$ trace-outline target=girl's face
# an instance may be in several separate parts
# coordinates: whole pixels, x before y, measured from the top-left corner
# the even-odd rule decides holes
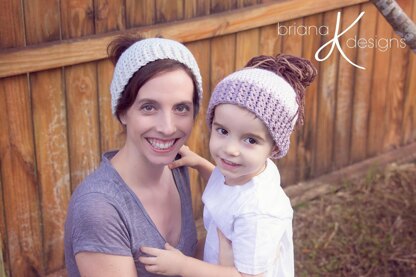
[[[125,113],[120,116],[121,122],[125,125],[127,130],[125,147],[130,151],[136,152],[146,160],[152,164],[165,165],[173,161],[180,148],[185,142],[190,134],[194,121],[193,112],[193,94],[194,88],[192,80],[186,72],[182,69],[177,69],[172,71],[159,73],[147,82],[140,88],[134,103]]]
[[[264,170],[267,158],[270,156],[274,147],[274,143],[265,124],[252,113],[245,109],[233,104],[221,104],[216,107],[213,121],[209,146],[211,154],[218,168],[225,177],[225,182],[229,185],[240,185],[244,184]]]

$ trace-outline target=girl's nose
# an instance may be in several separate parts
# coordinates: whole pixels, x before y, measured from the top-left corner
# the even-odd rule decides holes
[[[224,149],[225,153],[230,156],[239,156],[240,154],[239,150],[238,145],[236,142],[231,139],[225,144]]]

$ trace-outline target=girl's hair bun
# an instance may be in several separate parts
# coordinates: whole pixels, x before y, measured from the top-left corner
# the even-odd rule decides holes
[[[275,57],[262,55],[254,57],[247,63],[245,67],[259,68],[271,71],[285,79],[292,87],[296,93],[296,99],[299,107],[298,114],[298,123],[303,125],[304,115],[304,96],[305,88],[310,85],[317,75],[317,71],[310,61],[306,59],[286,54],[280,54]]]

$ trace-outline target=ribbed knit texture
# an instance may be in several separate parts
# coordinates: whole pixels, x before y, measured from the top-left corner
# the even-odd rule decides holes
[[[245,68],[245,69],[235,72],[223,79],[215,88],[212,94],[207,111],[207,123],[210,129],[214,116],[214,111],[216,106],[222,104],[234,104],[244,108],[255,114],[257,118],[263,121],[280,151],[272,157],[278,159],[283,157],[287,154],[290,143],[290,136],[294,128],[297,119],[298,105],[296,101],[296,94],[294,90],[283,78],[272,72],[267,70],[255,68]]]
[[[189,68],[192,72],[195,78],[197,84],[198,100],[201,104],[202,94],[202,80],[197,62],[191,52],[182,44],[176,41],[162,38],[147,38],[139,41],[130,46],[120,57],[115,67],[113,77],[110,88],[112,99],[112,113],[115,114],[118,101],[131,77],[142,67],[149,63],[157,60],[166,59],[176,60]]]

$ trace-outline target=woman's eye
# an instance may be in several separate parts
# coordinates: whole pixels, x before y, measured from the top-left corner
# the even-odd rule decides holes
[[[181,113],[187,112],[190,111],[190,107],[189,106],[185,104],[180,104],[182,105],[178,105],[176,108],[177,111]]]
[[[257,140],[253,138],[249,138],[245,139],[246,142],[250,144],[256,144],[257,142]]]
[[[227,135],[228,133],[228,131],[223,128],[217,128],[216,130],[219,134],[223,135]]]
[[[141,106],[141,110],[145,111],[146,112],[150,112],[156,109],[155,108],[153,105],[149,104],[145,104]]]

